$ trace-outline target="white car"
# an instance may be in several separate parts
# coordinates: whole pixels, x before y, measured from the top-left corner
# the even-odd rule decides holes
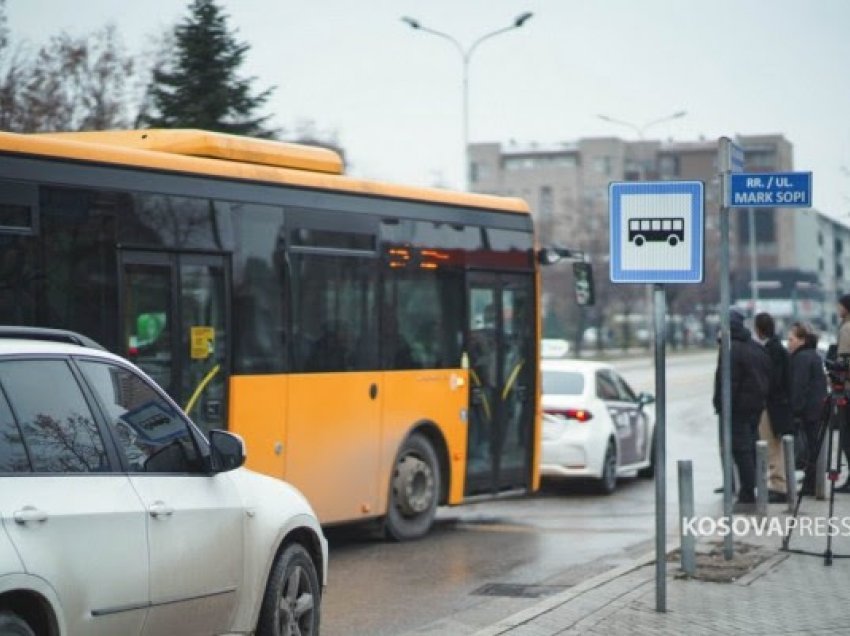
[[[321,596],[327,575],[327,544],[315,515],[304,497],[288,484],[243,469],[244,447],[239,436],[212,430],[208,441],[166,394],[133,365],[72,332],[0,327],[0,634],[20,636],[112,635],[318,634]]]
[[[652,396],[643,393],[638,396],[611,365],[599,362],[570,360],[543,360],[542,365],[542,405],[544,413],[542,440],[541,475],[545,478],[574,478],[593,479],[602,493],[609,494],[615,490],[618,477],[637,472],[642,477],[652,477],[654,473],[654,439],[655,417]]]

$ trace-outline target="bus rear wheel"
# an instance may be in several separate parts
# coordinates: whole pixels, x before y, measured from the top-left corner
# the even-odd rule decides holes
[[[414,433],[405,440],[398,454],[391,479],[388,506],[384,524],[385,533],[388,537],[397,541],[416,539],[426,534],[433,523],[436,511],[440,482],[437,456],[431,443],[426,437],[418,433]]]
[[[674,247],[678,244],[679,240],[677,236],[673,235],[671,235],[668,239],[668,241],[669,245]]]

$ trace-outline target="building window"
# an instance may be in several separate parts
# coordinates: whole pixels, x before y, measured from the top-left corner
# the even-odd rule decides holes
[[[746,166],[751,169],[756,168],[775,168],[776,164],[776,154],[772,151],[745,151],[746,162]]]
[[[596,173],[605,175],[610,177],[611,171],[611,158],[607,156],[597,157],[593,159],[593,168]]]
[[[504,169],[508,171],[516,171],[533,169],[535,166],[535,162],[533,158],[529,157],[512,157],[504,159]]]
[[[844,271],[843,266],[841,263],[837,263],[836,266],[836,277],[839,278],[843,278],[844,274]]]
[[[752,210],[755,217],[755,236],[756,242],[761,244],[772,243],[776,242],[776,226],[773,209],[763,209],[761,210]],[[749,243],[749,212],[738,215],[738,229],[739,243],[744,245]]]
[[[577,164],[577,158],[575,154],[566,154],[562,155],[556,155],[551,157],[550,161],[553,166],[558,167],[575,167]]]
[[[662,179],[677,177],[679,174],[679,157],[672,155],[662,155],[659,159],[659,172]]]
[[[842,254],[843,252],[843,242],[840,238],[836,238],[835,241],[834,245],[834,249],[836,256]]]
[[[469,177],[471,182],[475,183],[482,180],[486,180],[490,175],[489,167],[487,164],[478,162],[470,162],[469,167]]]
[[[824,242],[823,232],[819,232],[818,235],[818,244],[819,246],[823,246]]]
[[[820,258],[818,262],[819,266],[819,271],[823,272],[824,270],[824,262],[823,258]]]

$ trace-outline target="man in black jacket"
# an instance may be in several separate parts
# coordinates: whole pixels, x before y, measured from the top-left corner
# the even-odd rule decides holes
[[[730,312],[731,355],[730,359],[731,375],[731,428],[732,456],[738,471],[740,486],[738,493],[738,502],[742,504],[755,503],[755,444],[759,419],[765,407],[769,388],[770,360],[763,347],[752,339],[750,331],[744,327],[744,316],[733,308]],[[718,356],[713,402],[716,413],[721,414],[721,362]]]
[[[757,340],[762,344],[770,359],[770,377],[766,408],[760,417],[758,433],[760,439],[767,441],[768,447],[769,481],[769,502],[780,503],[787,501],[787,489],[784,468],[781,437],[786,434],[793,434],[793,421],[791,415],[789,385],[789,354],[775,333],[775,322],[769,313],[761,313],[755,316],[754,322]]]
[[[792,416],[796,421],[795,425],[801,428],[807,438],[808,456],[802,491],[804,495],[815,495],[816,466],[819,449],[817,445],[817,436],[821,416],[827,394],[827,386],[823,363],[816,349],[818,338],[812,327],[798,322],[791,326],[788,337],[788,346],[790,354],[790,391]]]

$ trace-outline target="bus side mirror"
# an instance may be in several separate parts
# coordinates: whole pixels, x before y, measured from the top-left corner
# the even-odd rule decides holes
[[[591,264],[584,262],[573,262],[573,270],[575,285],[575,293],[576,301],[579,306],[593,306],[595,302],[595,298],[592,269]]]

